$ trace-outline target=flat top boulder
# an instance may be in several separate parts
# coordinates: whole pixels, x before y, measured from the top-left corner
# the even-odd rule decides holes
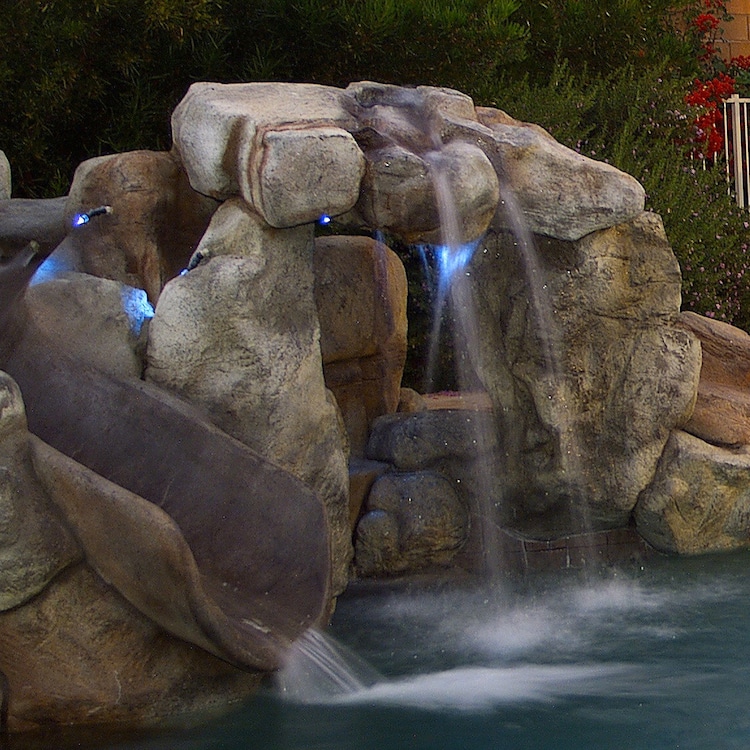
[[[185,118],[184,109],[192,115],[202,110],[218,117],[242,117],[251,119],[259,126],[276,127],[292,124],[337,124],[344,128],[354,123],[345,103],[350,99],[342,89],[314,84],[260,83],[245,83],[225,84],[210,82],[199,82],[191,85],[186,95],[175,111],[174,116],[179,121]]]

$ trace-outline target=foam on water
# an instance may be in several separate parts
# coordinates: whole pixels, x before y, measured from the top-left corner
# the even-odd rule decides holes
[[[658,619],[659,612],[675,604],[668,592],[626,579],[602,581],[592,585],[563,586],[539,598],[535,595],[511,596],[499,589],[443,592],[439,594],[395,595],[386,599],[381,608],[368,606],[368,623],[376,632],[379,627],[398,628],[392,657],[397,657],[398,646],[441,654],[442,663],[453,664],[448,668],[430,668],[429,658],[415,663],[417,671],[385,678],[359,657],[327,635],[310,630],[294,645],[276,683],[283,698],[306,704],[377,704],[407,706],[428,710],[483,711],[508,703],[547,702],[566,697],[643,694],[644,667],[612,659],[597,645],[607,641],[610,628],[621,634],[629,630],[633,639],[673,639],[680,634]],[[652,690],[658,691],[667,679],[652,670],[647,676]],[[693,592],[693,597],[712,596],[705,587]]]
[[[623,664],[559,665],[547,665],[534,664],[506,667],[489,667],[475,666],[463,667],[380,682],[370,687],[336,697],[335,703],[362,703],[416,707],[424,710],[477,712],[490,710],[499,705],[531,702],[550,702],[562,697],[622,694],[630,692],[641,680],[641,671]]]

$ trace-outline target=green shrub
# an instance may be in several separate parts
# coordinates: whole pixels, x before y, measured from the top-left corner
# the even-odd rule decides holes
[[[748,269],[749,212],[739,209],[729,193],[724,165],[691,160],[688,155],[692,123],[683,100],[692,80],[669,69],[668,64],[640,70],[628,65],[606,76],[584,76],[573,73],[566,62],[558,62],[547,85],[534,85],[527,80],[499,87],[495,97],[496,103],[514,116],[541,124],[563,143],[589,157],[605,161],[638,178],[646,190],[646,208],[661,215],[669,241],[679,261],[683,276],[683,307],[750,329],[750,275]]]

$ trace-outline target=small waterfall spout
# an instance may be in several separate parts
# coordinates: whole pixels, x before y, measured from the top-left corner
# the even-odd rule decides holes
[[[283,697],[298,703],[322,703],[352,695],[383,681],[383,677],[370,665],[330,637],[315,629],[309,629],[292,644],[286,656],[283,667],[276,675],[276,686]]]

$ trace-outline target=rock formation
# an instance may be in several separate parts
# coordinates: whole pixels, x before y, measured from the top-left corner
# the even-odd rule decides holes
[[[93,159],[79,166],[69,196],[49,201],[14,201],[0,162],[0,329],[0,421],[0,545],[3,702],[11,728],[61,721],[145,721],[244,695],[277,663],[286,645],[310,624],[323,623],[351,575],[388,576],[436,566],[485,567],[501,527],[532,545],[596,529],[614,532],[631,523],[659,550],[693,552],[744,545],[750,534],[743,383],[727,380],[725,352],[713,342],[738,336],[680,315],[680,273],[658,217],[644,211],[644,191],[634,178],[566,149],[541,130],[450,90],[361,82],[344,89],[294,84],[195,84],[173,113],[171,153],[136,152]],[[385,234],[409,243],[477,243],[453,297],[459,308],[474,304],[477,316],[460,331],[487,397],[457,400],[446,410],[399,388],[406,346],[405,269],[381,239]],[[23,291],[30,275],[55,247],[39,274],[63,267],[74,273]],[[142,663],[157,664],[159,679],[145,676]],[[715,400],[732,419],[714,419]]]

